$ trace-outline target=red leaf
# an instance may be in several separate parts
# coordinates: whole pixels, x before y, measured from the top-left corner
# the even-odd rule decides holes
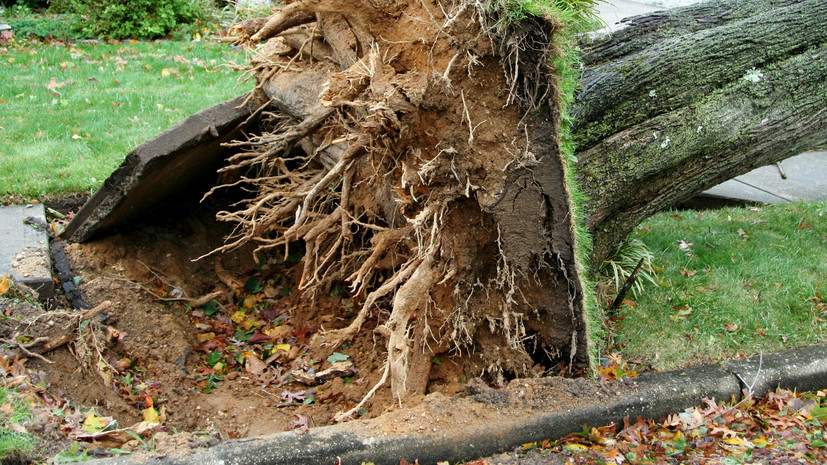
[[[250,337],[249,341],[250,343],[254,343],[264,341],[266,341],[270,339],[267,335],[263,333],[257,332]]]

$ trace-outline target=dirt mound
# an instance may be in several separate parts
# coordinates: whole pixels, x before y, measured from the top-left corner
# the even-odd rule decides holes
[[[387,317],[388,308],[378,309],[365,318],[364,330],[336,352],[338,359],[324,360],[329,351],[311,345],[314,334],[346,327],[356,316],[353,299],[342,288],[314,298],[296,291],[303,267],[296,257],[254,264],[250,252],[192,260],[219,245],[231,230],[214,222],[215,204],[210,208],[186,203],[156,214],[127,231],[87,244],[68,244],[66,251],[85,297],[93,305],[112,302],[103,312],[82,326],[77,310],[58,309],[45,312],[40,306],[24,303],[8,304],[4,310],[24,333],[55,339],[49,328],[82,327],[74,341],[45,354],[52,364],[32,358],[26,366],[41,375],[49,395],[85,409],[94,408],[97,415],[114,418],[121,427],[141,422],[149,406],[160,414],[161,430],[155,429],[154,453],[184,453],[211,440],[247,437],[331,424],[335,415],[356,405],[378,381],[384,364],[383,345],[373,331]],[[378,419],[369,427],[388,432],[421,432],[438,425],[472,423],[482,415],[500,415],[504,409],[523,411],[548,408],[548,398],[555,398],[562,409],[612,396],[618,388],[592,381],[559,379],[517,380],[498,390],[473,377],[475,369],[467,354],[444,354],[432,359],[426,396],[410,396],[402,409],[389,390],[379,391],[357,416]],[[120,446],[143,451],[139,442]],[[469,398],[458,412],[456,398]],[[189,432],[181,437],[171,436],[162,432]],[[4,338],[12,328],[7,324],[1,328]]]

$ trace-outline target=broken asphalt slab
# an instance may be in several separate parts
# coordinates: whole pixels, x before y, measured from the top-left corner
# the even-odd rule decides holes
[[[38,224],[46,224],[44,205],[40,204],[33,205],[15,205],[0,207],[0,265],[0,275],[11,275],[14,280],[28,286],[37,291],[41,300],[47,299],[53,296],[55,292],[55,286],[51,271],[51,260],[49,252],[49,239],[46,231],[26,223],[28,219],[33,218]]]
[[[584,408],[550,413],[541,411],[521,417],[490,416],[461,427],[448,428],[435,423],[432,430],[414,434],[401,434],[370,427],[372,420],[362,420],[311,429],[306,433],[285,432],[268,436],[229,441],[185,456],[126,456],[93,461],[92,465],[273,465],[302,464],[307,465],[358,464],[367,463],[397,465],[403,457],[411,464],[416,460],[423,465],[446,461],[452,463],[491,455],[518,445],[548,439],[557,439],[581,430],[584,424],[598,425],[622,421],[624,417],[657,418],[676,413],[700,404],[704,397],[724,401],[742,398],[743,392],[751,386],[754,393],[761,394],[779,387],[802,390],[814,390],[827,387],[827,345],[820,345],[683,370],[647,374],[633,380],[638,388],[607,401]],[[466,398],[458,402],[474,402]]]
[[[190,190],[195,190],[203,194],[215,184],[217,170],[224,162],[229,153],[222,143],[244,138],[242,134],[257,124],[257,110],[261,102],[254,98],[247,102],[247,93],[192,115],[156,137],[136,147],[75,216],[62,234],[63,238],[77,242],[83,242],[127,224],[149,209],[164,202],[173,202]],[[190,189],[197,185],[202,185],[203,189]]]

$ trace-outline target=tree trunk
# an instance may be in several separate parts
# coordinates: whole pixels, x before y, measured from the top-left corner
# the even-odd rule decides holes
[[[303,0],[287,4],[246,40],[258,46],[250,64],[269,106],[262,112],[262,131],[234,145],[238,151],[221,170],[225,187],[242,187],[253,196],[236,211],[219,212],[218,219],[239,224],[221,252],[250,241],[258,244],[257,254],[279,253],[301,241],[305,246],[304,273],[299,287],[306,292],[324,292],[335,282],[345,281],[362,308],[348,326],[322,334],[315,342],[331,351],[349,338],[374,336],[362,330],[371,312],[386,312],[376,331],[386,338],[387,364],[377,388],[388,379],[395,397],[425,391],[433,356],[446,352],[470,354],[462,368],[468,376],[486,375],[494,382],[506,377],[537,375],[553,367],[581,370],[589,366],[583,290],[579,273],[565,161],[560,150],[558,97],[550,67],[554,36],[560,27],[550,9],[544,17],[530,16],[519,22],[507,21],[491,2],[457,2],[450,6],[433,0],[387,1]]]
[[[627,29],[585,46],[583,86],[573,108],[573,137],[578,147],[577,177],[588,198],[585,208],[586,223],[593,236],[592,263],[599,263],[642,220],[661,210],[667,209],[710,187],[764,165],[793,156],[827,142],[827,22],[827,3],[822,0],[798,1],[759,1],[746,2],[728,1],[705,3],[629,20]]]

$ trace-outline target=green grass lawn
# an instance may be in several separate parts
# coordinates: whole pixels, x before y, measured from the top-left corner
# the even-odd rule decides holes
[[[13,459],[32,450],[35,445],[35,439],[29,434],[25,432],[25,428],[19,428],[21,424],[31,420],[32,414],[27,404],[22,400],[20,395],[4,387],[0,387],[0,462],[5,463],[14,463]]]
[[[618,314],[620,318],[614,325],[614,344],[622,349],[624,358],[650,363],[657,369],[669,369],[823,342],[827,336],[827,215],[827,202],[818,202],[707,211],[686,211],[661,213],[651,218],[638,228],[637,234],[653,253],[659,286],[648,285],[632,305],[622,305]]]
[[[240,74],[226,63],[244,64],[247,60],[242,52],[224,44],[205,42],[128,42],[119,43],[65,43],[23,42],[0,48],[0,196],[18,196],[34,198],[57,194],[81,192],[96,188],[118,166],[129,151],[193,113],[240,94],[252,87],[251,83],[236,83]]]

